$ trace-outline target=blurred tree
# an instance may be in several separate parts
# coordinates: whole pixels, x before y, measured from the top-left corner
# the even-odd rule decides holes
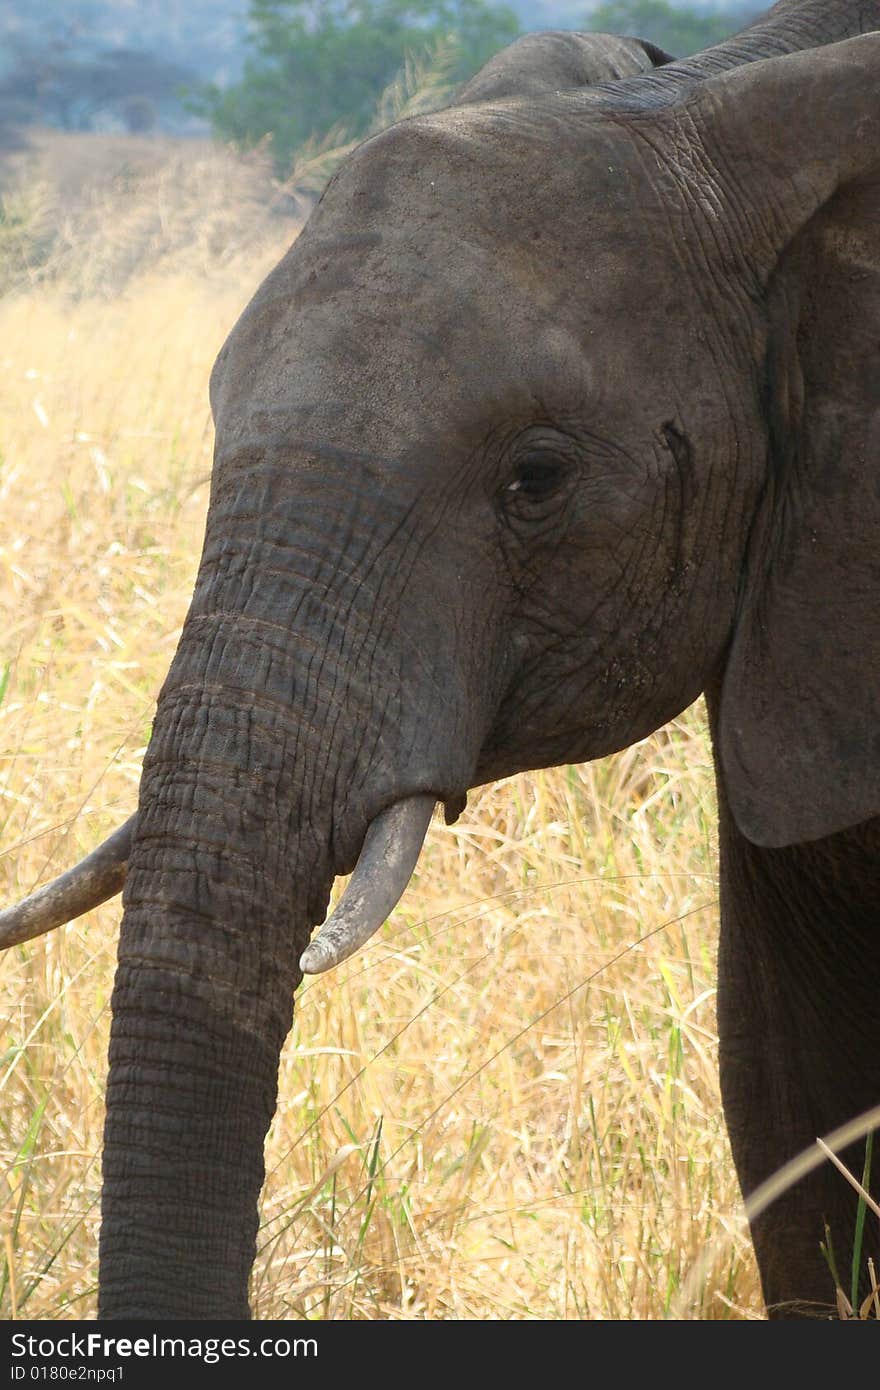
[[[746,1],[721,9],[692,8],[671,3],[667,0],[609,0],[596,6],[585,19],[585,27],[592,31],[634,36],[651,42],[677,57],[684,57],[716,43],[741,29],[767,6]]]
[[[340,125],[350,136],[366,131],[382,93],[409,57],[418,58],[454,33],[460,56],[453,80],[464,81],[494,52],[517,36],[520,27],[513,11],[495,0],[251,0],[251,53],[240,81],[223,90],[212,83],[201,88],[191,104],[194,110],[208,117],[217,135],[247,148],[268,136],[278,169],[287,170],[296,150],[311,138]]]

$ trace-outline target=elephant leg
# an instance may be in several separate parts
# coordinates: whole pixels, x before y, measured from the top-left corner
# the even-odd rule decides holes
[[[722,1095],[735,1164],[746,1197],[784,1164],[827,1133],[880,1103],[880,966],[877,949],[880,906],[876,884],[877,822],[818,842],[777,850],[760,850],[743,839],[732,824],[721,789],[722,933],[719,954],[719,1022]],[[828,1161],[783,1194],[751,1223],[766,1305],[771,1317],[836,1316],[835,1282],[821,1246],[830,1244],[843,1290],[849,1295],[858,1201],[853,1189]],[[868,1215],[860,1263],[860,1297],[867,1295],[867,1256],[880,1268],[878,1222]],[[861,1179],[865,1153],[864,1139],[840,1154],[849,1169]],[[880,1192],[880,1151],[874,1160],[871,1187],[875,1200]]]

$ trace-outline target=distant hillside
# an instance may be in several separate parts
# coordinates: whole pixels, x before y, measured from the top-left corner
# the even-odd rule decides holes
[[[207,127],[187,110],[181,94],[204,80],[227,84],[239,74],[243,56],[248,0],[38,0],[0,0],[0,145],[10,146],[17,129],[39,123],[68,131],[87,130],[142,134],[156,130],[173,134],[204,134]]]
[[[83,55],[114,49],[135,49],[159,54],[171,64],[186,67],[199,77],[221,82],[239,72],[249,0],[0,0],[0,66],[8,66],[22,46],[51,52],[66,51]]]

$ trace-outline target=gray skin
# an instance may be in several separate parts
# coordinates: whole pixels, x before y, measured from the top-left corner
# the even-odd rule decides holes
[[[266,1131],[275,1107],[279,1051],[290,1026],[299,958],[325,910],[334,875],[349,871],[379,814],[421,793],[458,811],[469,788],[520,770],[597,758],[643,737],[707,692],[718,768],[722,891],[719,1012],[724,1109],[745,1193],[808,1143],[880,1100],[879,889],[880,487],[880,259],[876,236],[880,167],[880,35],[836,42],[880,26],[880,4],[786,0],[741,36],[696,58],[595,87],[557,93],[540,48],[541,92],[482,101],[402,123],[362,145],[337,173],[300,237],[237,322],[212,374],[216,458],[203,554],[191,609],[155,715],[126,882],[110,1051],[101,1250],[102,1317],[245,1317]],[[778,1316],[827,1310],[834,1292],[819,1246],[828,1222],[838,1254],[851,1244],[855,1198],[840,1177],[820,1169],[752,1225],[766,1301]],[[865,1251],[880,1261],[876,1225],[868,1222]]]
[[[455,105],[472,104],[489,100],[538,98],[545,94],[634,76],[673,61],[670,55],[653,45],[638,39],[601,34],[564,31],[548,31],[523,36],[490,59],[477,74],[458,91]]]

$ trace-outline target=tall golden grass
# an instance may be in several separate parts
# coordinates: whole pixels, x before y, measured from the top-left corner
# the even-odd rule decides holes
[[[433,825],[412,886],[379,937],[350,963],[303,985],[281,1071],[279,1108],[271,1131],[252,1299],[257,1316],[414,1319],[723,1318],[759,1315],[761,1300],[717,1096],[714,997],[717,897],[712,779],[704,716],[699,705],[639,747],[601,763],[521,776],[476,792],[457,826]],[[12,902],[88,850],[132,810],[153,707],[187,607],[200,547],[212,443],[206,384],[214,353],[283,239],[187,266],[171,256],[120,278],[117,295],[90,296],[93,278],[44,277],[0,305],[0,603],[4,620],[0,717],[0,895]],[[7,1318],[74,1318],[94,1315],[105,1060],[119,902],[0,959],[0,1009],[5,1025],[0,1082],[0,1146],[7,1190],[0,1269],[0,1313]],[[109,254],[96,221],[90,260]]]

